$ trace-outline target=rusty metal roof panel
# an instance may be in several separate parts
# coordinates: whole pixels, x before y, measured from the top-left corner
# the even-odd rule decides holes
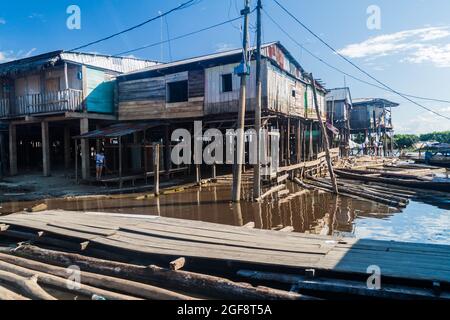
[[[112,138],[116,138],[147,130],[148,129],[158,127],[166,124],[162,122],[136,122],[138,123],[131,122],[128,123],[121,123],[112,125],[108,127],[96,130],[74,137],[74,139],[91,139]]]

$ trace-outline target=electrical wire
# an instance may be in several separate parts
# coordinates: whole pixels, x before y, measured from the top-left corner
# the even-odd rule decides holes
[[[353,62],[349,59],[343,55],[324,40],[313,31],[296,17],[277,0],[273,0],[278,6],[292,18],[301,26],[332,51],[347,62],[364,74],[391,92],[396,94],[408,101],[419,107],[424,109],[436,115],[444,118],[450,121],[450,117],[439,113],[430,108],[427,107],[413,100],[407,96],[393,89],[393,88],[379,80]]]
[[[120,56],[132,53],[138,51],[142,50],[156,46],[169,42],[177,40],[191,36],[202,32],[216,28],[241,19],[241,17],[238,17],[207,27],[188,33],[169,39],[163,41],[157,42],[150,44],[134,49],[119,53],[115,54],[115,56]]]
[[[153,17],[143,22],[121,31],[95,41],[90,42],[84,45],[74,48],[68,51],[75,51],[100,43],[118,36],[136,29],[141,27],[151,22],[166,16],[176,11],[180,10],[185,9],[194,5],[198,4],[201,0],[190,0],[180,5],[161,14],[155,17]]]

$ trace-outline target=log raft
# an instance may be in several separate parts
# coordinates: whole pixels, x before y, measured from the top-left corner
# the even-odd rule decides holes
[[[318,298],[325,292],[327,296],[356,295],[365,296],[372,293],[362,287],[367,279],[367,268],[375,264],[382,269],[383,283],[407,296],[447,299],[450,282],[450,246],[353,239],[227,226],[201,222],[158,217],[101,213],[56,211],[45,211],[37,213],[21,213],[0,218],[0,236],[1,240],[32,241],[20,244],[15,250],[4,249],[0,255],[0,268],[6,280],[18,277],[37,280],[33,283],[44,290],[48,286],[66,291],[66,268],[75,265],[80,267],[83,284],[79,290],[75,285],[71,293],[89,298],[116,299],[277,299],[300,300]],[[24,283],[11,294],[11,286],[3,287],[0,280],[0,298],[20,296],[26,298],[46,298],[38,288],[39,296],[26,288]],[[294,285],[279,274],[292,276],[288,279],[305,280]],[[37,240],[47,239],[47,244],[36,246]],[[255,276],[250,277],[241,270],[251,270]],[[389,292],[378,292],[380,297],[386,297]],[[440,288],[439,292],[434,289],[437,283]],[[47,246],[51,242],[51,251]],[[175,268],[169,268],[175,262]]]

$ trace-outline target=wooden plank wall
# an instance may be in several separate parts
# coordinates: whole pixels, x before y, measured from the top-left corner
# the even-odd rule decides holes
[[[146,78],[137,80],[118,82],[119,116],[119,120],[165,119],[174,118],[184,118],[199,117],[203,116],[204,88],[205,79],[203,70],[194,70],[157,77]],[[166,103],[166,91],[167,83],[180,80],[188,80],[189,101],[177,103]]]
[[[238,112],[240,89],[240,77],[234,74],[234,69],[240,64],[236,63],[209,68],[205,70],[205,114],[213,114],[236,113]],[[246,111],[254,111],[256,104],[256,63],[254,60],[251,64],[251,73],[247,80],[247,102]],[[262,90],[263,110],[267,103],[267,72],[266,61],[262,60],[262,81],[263,85]],[[222,75],[226,74],[232,74],[232,86],[233,90],[230,92],[223,92],[222,87]]]

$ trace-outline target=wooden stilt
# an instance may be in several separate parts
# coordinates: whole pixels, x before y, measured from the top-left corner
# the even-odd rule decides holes
[[[153,147],[153,153],[154,159],[153,157],[154,167],[154,192],[155,196],[159,196],[160,192],[160,178],[159,174],[160,170],[160,145],[158,144],[154,144]]]
[[[171,143],[170,130],[170,126],[166,125],[164,129],[164,165],[165,175],[167,179],[170,177],[170,172],[172,163],[171,160]]]
[[[71,158],[71,152],[70,133],[70,127],[68,126],[67,125],[64,129],[64,158],[65,168],[66,170],[70,168]]]
[[[122,137],[119,137],[119,188],[122,189],[123,185],[123,177],[122,179],[123,173],[123,162],[122,145]]]
[[[195,165],[196,177],[196,181],[197,185],[201,186],[201,165],[197,164]]]
[[[16,125],[10,124],[9,129],[9,153],[10,171],[10,175],[13,176],[17,175],[18,171],[17,160],[17,129]]]
[[[334,192],[338,195],[338,187],[332,164],[329,147],[328,137],[324,123],[322,120],[321,114],[319,108],[318,100],[317,95],[315,81],[312,74],[310,74],[310,80],[312,85],[314,98],[314,102],[317,116],[322,134],[323,142],[325,146],[325,151],[328,168],[333,187]]]
[[[50,176],[50,146],[49,127],[48,122],[45,121],[41,123],[42,138],[42,155],[43,173],[44,177],[46,177]]]

